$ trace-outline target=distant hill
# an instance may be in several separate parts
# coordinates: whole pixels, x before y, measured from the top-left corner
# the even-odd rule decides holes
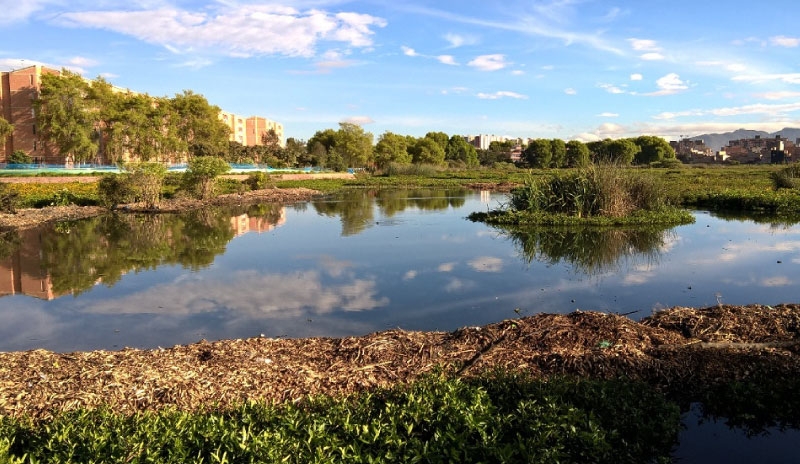
[[[763,138],[771,138],[779,135],[788,139],[794,142],[800,137],[800,128],[785,128],[779,131],[771,133],[760,131],[741,129],[731,132],[716,134],[706,134],[690,137],[689,140],[701,140],[710,148],[715,152],[727,145],[732,140],[751,138],[755,138],[756,135],[760,135]]]

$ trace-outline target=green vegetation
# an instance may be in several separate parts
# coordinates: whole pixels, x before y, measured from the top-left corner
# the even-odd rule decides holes
[[[15,127],[0,115],[0,144],[3,144],[8,136],[12,134]]]
[[[487,213],[473,213],[469,219],[496,224],[585,224],[603,225],[677,223],[692,222],[691,214],[668,207],[668,200],[655,177],[642,173],[634,174],[611,165],[596,165],[573,171],[559,172],[547,177],[527,178],[522,186],[512,190],[508,208]]]
[[[680,427],[678,407],[647,386],[624,380],[598,381],[569,379],[535,380],[523,375],[487,375],[479,379],[461,380],[440,374],[426,376],[414,383],[343,398],[316,397],[299,402],[276,405],[250,403],[231,410],[214,410],[192,413],[172,410],[125,415],[102,410],[68,412],[39,424],[27,419],[0,418],[0,460],[13,463],[120,462],[140,463],[237,462],[353,462],[376,463],[387,462],[566,462],[626,463],[667,462]]]
[[[230,165],[221,158],[210,156],[201,156],[192,158],[189,162],[188,168],[184,175],[184,188],[198,198],[203,199],[211,198],[215,193],[215,183],[218,176],[230,170]]]
[[[15,213],[17,208],[19,204],[19,193],[15,190],[9,187],[9,185],[5,183],[0,183],[0,212],[11,213]]]
[[[8,164],[29,164],[32,162],[32,158],[28,155],[22,150],[15,150],[8,159]]]

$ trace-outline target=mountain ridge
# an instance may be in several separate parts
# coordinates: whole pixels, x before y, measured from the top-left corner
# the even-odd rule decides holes
[[[772,138],[779,135],[788,139],[795,143],[800,137],[800,128],[786,128],[771,133],[763,131],[740,129],[731,132],[721,133],[704,134],[686,138],[689,140],[701,140],[710,148],[715,152],[728,145],[731,140],[754,138],[758,135],[764,138]]]

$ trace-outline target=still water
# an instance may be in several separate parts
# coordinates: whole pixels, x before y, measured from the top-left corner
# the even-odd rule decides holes
[[[179,216],[109,216],[49,226],[0,243],[0,351],[44,348],[57,351],[163,347],[199,341],[259,336],[288,337],[359,335],[391,328],[448,331],[541,312],[567,313],[577,309],[624,313],[637,320],[657,309],[679,305],[699,307],[725,303],[733,304],[797,302],[800,298],[796,285],[800,268],[800,226],[726,219],[698,211],[696,224],[661,230],[544,229],[518,232],[499,230],[465,219],[470,212],[495,208],[506,199],[501,194],[424,190],[353,191],[346,196],[285,207],[268,205],[199,211]]]

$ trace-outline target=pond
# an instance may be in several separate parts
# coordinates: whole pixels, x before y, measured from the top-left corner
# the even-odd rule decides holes
[[[501,193],[421,190],[358,190],[332,198],[288,206],[265,205],[226,207],[174,215],[111,215],[28,230],[0,243],[0,351],[44,348],[56,351],[163,347],[199,341],[260,336],[289,337],[361,335],[390,328],[448,331],[541,312],[566,313],[579,309],[612,312],[639,319],[661,308],[676,306],[704,307],[719,304],[774,304],[799,301],[796,286],[800,268],[800,226],[695,212],[696,224],[664,229],[608,229],[555,228],[520,231],[496,229],[466,220],[468,213],[495,208],[506,199]],[[745,440],[743,433],[706,419],[694,408],[684,416],[685,429],[675,456],[683,461],[722,462],[771,450],[777,463],[789,456],[799,431],[767,429],[772,439]]]
[[[345,196],[284,207],[272,205],[221,208],[178,215],[111,215],[26,231],[0,245],[0,351],[45,348],[56,351],[162,347],[208,340],[257,336],[290,337],[359,335],[391,328],[448,331],[541,312],[566,313],[579,309],[621,313],[638,320],[660,308],[676,306],[703,307],[718,304],[774,304],[797,301],[796,281],[800,268],[800,226],[729,219],[697,211],[695,224],[668,229],[543,229],[532,231],[503,231],[464,219],[471,212],[494,208],[505,199],[500,193],[432,190],[352,191]]]

